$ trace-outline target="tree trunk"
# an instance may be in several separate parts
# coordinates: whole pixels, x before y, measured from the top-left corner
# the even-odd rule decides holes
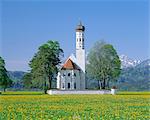
[[[49,81],[49,89],[51,89],[51,88],[52,76],[51,75],[48,77]]]
[[[101,81],[101,90],[103,87],[103,85]]]
[[[6,88],[4,86],[4,92],[6,92]]]
[[[44,86],[44,92],[46,95],[47,91],[47,88],[46,81],[45,79]]]
[[[107,80],[107,86],[109,90],[109,80]]]
[[[105,79],[104,80],[103,78],[102,89],[105,89],[106,85],[106,83]]]
[[[106,80],[104,78],[104,84],[103,88],[105,89],[106,85]]]
[[[101,83],[99,79],[98,82],[98,88],[101,89]]]

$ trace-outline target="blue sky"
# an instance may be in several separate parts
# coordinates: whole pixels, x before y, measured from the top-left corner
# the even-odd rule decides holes
[[[1,14],[0,23],[0,55],[5,59],[6,65],[7,70],[19,70],[26,71],[30,69],[27,65],[37,51],[38,47],[49,40],[58,40],[61,46],[64,51],[66,57],[75,52],[75,28],[81,18],[83,24],[86,28],[85,35],[85,42],[86,50],[88,51],[96,41],[104,39],[103,40],[113,45],[119,54],[124,54],[134,59],[144,60],[149,58],[149,28],[149,7],[148,0],[121,0],[123,1],[115,0],[86,0],[77,1],[73,0],[71,1],[47,0],[20,0],[2,0],[0,4],[0,16]]]

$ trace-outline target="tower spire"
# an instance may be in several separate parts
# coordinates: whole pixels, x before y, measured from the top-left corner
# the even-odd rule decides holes
[[[80,19],[79,21],[79,25],[82,26],[82,23]]]
[[[83,71],[85,72],[85,55],[84,40],[84,34],[85,28],[82,24],[80,20],[79,23],[76,28],[76,57],[79,64]]]

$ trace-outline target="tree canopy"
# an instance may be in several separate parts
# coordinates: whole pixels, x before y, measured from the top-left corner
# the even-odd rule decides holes
[[[63,56],[63,51],[60,47],[59,43],[57,41],[53,41],[51,40],[46,43],[40,46],[37,53],[34,56],[30,62],[31,72],[33,81],[32,81],[34,86],[35,84],[38,87],[43,87],[44,84],[45,93],[47,88],[49,88],[50,90],[51,86],[51,82],[52,80],[56,75],[58,71],[58,65],[59,65],[61,61],[61,57]]]
[[[5,67],[5,62],[2,58],[1,56],[0,59],[0,85],[4,90],[5,92],[5,89],[11,85],[12,83],[12,82],[9,78],[7,74],[7,71]]]
[[[113,82],[117,80],[118,75],[119,76],[121,69],[120,71],[121,63],[116,51],[111,44],[106,44],[105,42],[99,41],[95,43],[93,47],[90,51],[87,58],[88,60],[87,69],[87,73],[94,79],[99,81],[99,88],[105,89],[107,86],[109,89],[109,82]]]
[[[26,73],[25,75],[24,73],[23,79],[22,77],[23,83],[25,88],[31,88],[32,86],[32,77],[31,73]]]

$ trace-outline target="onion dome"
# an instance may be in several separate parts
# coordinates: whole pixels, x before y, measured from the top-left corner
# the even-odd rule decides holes
[[[78,32],[83,31],[85,30],[85,28],[82,24],[80,20],[80,23],[77,25],[76,30],[76,31],[80,31]]]

